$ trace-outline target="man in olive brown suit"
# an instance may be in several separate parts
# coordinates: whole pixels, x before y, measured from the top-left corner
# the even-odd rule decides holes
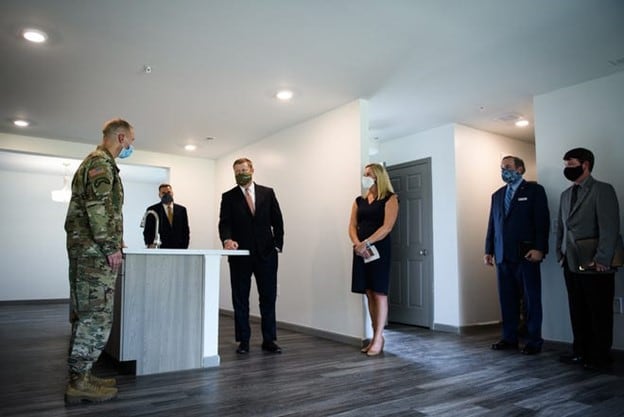
[[[616,245],[621,238],[619,234],[620,228],[619,204],[614,188],[609,184],[595,180],[591,175],[594,164],[594,154],[585,148],[576,148],[567,152],[563,158],[565,165],[564,176],[574,184],[561,194],[557,226],[557,257],[563,268],[568,296],[570,316],[573,334],[573,353],[560,356],[562,363],[583,364],[586,368],[594,370],[604,370],[609,368],[611,364],[610,350],[612,345],[614,281],[615,272],[611,267]],[[577,240],[597,238],[598,244],[589,272],[580,270]]]

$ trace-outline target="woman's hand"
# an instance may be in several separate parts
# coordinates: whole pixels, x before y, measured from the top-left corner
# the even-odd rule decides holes
[[[357,255],[367,259],[370,255],[367,249],[368,249],[368,244],[365,240],[364,242],[360,242],[354,245],[354,250]]]

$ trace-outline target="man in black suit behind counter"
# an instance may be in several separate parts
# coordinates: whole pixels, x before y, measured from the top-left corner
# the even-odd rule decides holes
[[[255,277],[259,298],[263,342],[262,350],[273,353],[281,353],[281,349],[276,343],[276,320],[275,305],[277,293],[277,282],[278,252],[282,252],[284,231],[282,214],[273,189],[256,184],[251,180],[254,172],[252,161],[246,158],[241,158],[234,161],[233,168],[237,185],[222,195],[220,210],[219,235],[225,249],[234,249],[249,250],[250,256],[229,256],[231,288],[235,319],[235,337],[239,345],[236,353],[243,354],[248,353],[251,333],[249,321],[249,300],[252,272]]]
[[[155,204],[147,208],[144,220],[144,228],[143,233],[145,245],[149,248],[154,248],[156,247],[174,249],[187,249],[189,245],[190,233],[187,211],[185,207],[174,203],[172,186],[168,184],[161,184],[159,187],[159,193],[160,203]],[[161,242],[159,247],[155,241],[156,233],[156,220],[154,215],[149,214],[150,210],[158,215],[158,232]]]

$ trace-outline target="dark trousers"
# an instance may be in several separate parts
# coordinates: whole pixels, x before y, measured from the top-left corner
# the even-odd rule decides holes
[[[499,298],[503,323],[503,339],[511,343],[518,343],[518,326],[520,318],[520,302],[522,298],[526,311],[527,345],[532,347],[541,348],[543,341],[541,336],[542,316],[540,263],[522,261],[520,262],[504,262],[497,264],[497,271]]]
[[[237,342],[249,342],[251,331],[249,321],[249,300],[251,285],[251,275],[254,274],[258,292],[263,342],[273,342],[276,338],[276,318],[275,307],[277,292],[277,273],[278,261],[277,252],[275,251],[265,259],[256,256],[238,257],[230,262],[230,277],[235,320],[235,337]]]
[[[603,364],[610,362],[610,352],[612,344],[614,281],[614,273],[589,274],[585,273],[581,274],[571,272],[564,260],[564,274],[568,296],[569,309],[573,335],[573,350],[576,355],[582,355],[588,363]]]

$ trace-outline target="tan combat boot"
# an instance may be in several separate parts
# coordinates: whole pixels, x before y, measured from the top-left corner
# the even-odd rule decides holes
[[[83,401],[94,402],[103,402],[115,398],[118,392],[117,388],[100,386],[91,381],[88,374],[72,375],[66,389],[65,396],[65,404],[76,404]]]
[[[94,384],[103,387],[116,387],[117,382],[115,378],[101,378],[96,376],[89,372],[88,376],[89,380]]]

